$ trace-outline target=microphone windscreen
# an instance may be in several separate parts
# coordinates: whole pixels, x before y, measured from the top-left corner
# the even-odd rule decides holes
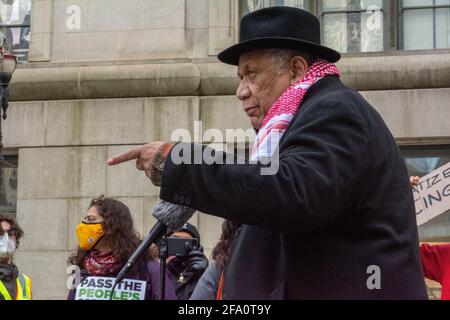
[[[163,200],[159,200],[156,204],[153,209],[153,216],[159,221],[168,227],[172,230],[176,231],[183,227],[184,224],[192,217],[196,210],[191,208],[171,203]]]

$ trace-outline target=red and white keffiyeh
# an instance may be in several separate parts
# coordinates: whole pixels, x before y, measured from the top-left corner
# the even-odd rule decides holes
[[[319,80],[328,75],[340,75],[339,71],[335,65],[324,60],[317,60],[308,70],[304,77],[289,87],[278,99],[269,110],[263,121],[262,126],[256,138],[252,149],[251,160],[257,161],[264,157],[272,157],[274,152],[278,147],[279,142],[286,129],[288,128],[302,101],[309,88]]]

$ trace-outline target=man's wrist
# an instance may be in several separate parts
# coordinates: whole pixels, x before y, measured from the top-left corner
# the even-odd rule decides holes
[[[164,170],[164,166],[165,162],[169,156],[172,149],[174,145],[173,143],[165,143],[161,145],[161,146],[158,150],[153,160],[152,165],[151,171],[150,178],[153,184],[157,186],[161,186],[163,170]]]

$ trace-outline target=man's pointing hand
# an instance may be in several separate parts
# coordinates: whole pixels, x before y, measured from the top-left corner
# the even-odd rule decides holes
[[[136,160],[136,168],[139,170],[144,171],[147,177],[151,178],[151,174],[152,166],[155,157],[160,149],[164,144],[163,142],[155,142],[137,147],[127,152],[114,156],[107,161],[108,165],[112,166],[132,160]]]

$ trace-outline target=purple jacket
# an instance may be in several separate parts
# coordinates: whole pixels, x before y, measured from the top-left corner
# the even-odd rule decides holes
[[[160,272],[160,267],[159,263],[153,260],[149,260],[144,263],[140,268],[136,268],[136,271],[125,278],[129,279],[147,281],[145,300],[159,300],[159,296]],[[175,290],[173,286],[174,281],[170,273],[166,271],[165,292],[165,300],[177,300]],[[76,289],[71,289],[68,294],[67,300],[75,300],[76,294]],[[90,276],[85,270],[81,270],[81,281]]]

